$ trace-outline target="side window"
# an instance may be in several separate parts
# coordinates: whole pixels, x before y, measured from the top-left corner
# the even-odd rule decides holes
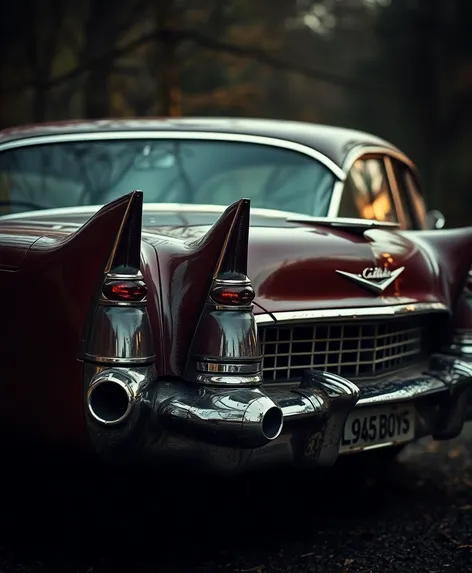
[[[338,216],[343,217],[351,217],[390,222],[399,222],[394,205],[383,160],[379,158],[366,158],[357,160],[352,166],[345,183]]]
[[[413,173],[409,166],[397,160],[392,161],[399,193],[404,210],[406,226],[410,229],[420,229],[425,227],[426,210],[424,201],[420,191],[419,185],[416,177]]]

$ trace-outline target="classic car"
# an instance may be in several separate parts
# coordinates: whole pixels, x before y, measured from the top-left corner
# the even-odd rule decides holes
[[[440,214],[429,225],[415,166],[400,150],[375,136],[341,128],[280,121],[188,118],[179,120],[121,120],[51,124],[8,129],[0,133],[0,290],[3,303],[0,354],[0,422],[5,436],[40,447],[90,454],[106,462],[137,463],[141,460],[230,472],[285,465],[320,467],[333,465],[339,457],[375,450],[396,453],[399,448],[425,435],[440,440],[457,436],[472,415],[469,391],[472,384],[472,314],[467,279],[472,263],[472,228],[443,229]]]

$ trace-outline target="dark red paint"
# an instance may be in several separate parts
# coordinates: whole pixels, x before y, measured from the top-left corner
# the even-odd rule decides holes
[[[3,392],[0,404],[0,418],[6,422],[19,424],[25,433],[74,447],[87,447],[82,400],[82,377],[81,346],[86,327],[103,284],[105,267],[130,200],[131,194],[105,207],[75,232],[53,229],[61,217],[49,217],[50,227],[30,222],[0,223],[0,260],[7,262],[0,272],[0,295],[4,303],[2,318],[3,337],[0,347],[0,377]],[[405,233],[371,230],[360,236],[342,230],[306,224],[252,227],[250,233],[248,274],[256,293],[254,313],[328,308],[378,306],[401,303],[440,301],[454,311],[472,260],[472,228],[444,231]],[[161,376],[182,376],[193,336],[214,276],[225,240],[231,230],[237,211],[237,204],[229,208],[212,228],[200,227],[161,229],[144,225],[141,268],[147,288],[148,309],[154,334],[157,372]],[[405,265],[405,272],[380,296],[370,293],[357,284],[338,274],[336,269],[359,274],[364,268],[376,266],[395,269]],[[472,328],[472,315],[465,313],[456,323],[462,328]],[[179,233],[193,238],[179,239]]]
[[[3,397],[0,401],[0,420],[7,425],[17,426],[19,432],[55,443],[82,448],[88,446],[82,400],[82,364],[79,358],[86,320],[101,285],[106,264],[130,200],[130,195],[108,205],[77,232],[70,234],[38,229],[35,236],[31,230],[26,231],[27,243],[20,237],[16,246],[2,242],[5,236],[10,236],[4,225],[0,225],[0,250],[4,261],[26,244],[30,247],[23,259],[17,258],[17,270],[0,270],[0,298],[3,302],[0,353],[0,377]]]

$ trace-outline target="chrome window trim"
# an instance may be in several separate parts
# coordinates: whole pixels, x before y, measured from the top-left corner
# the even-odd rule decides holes
[[[395,208],[397,218],[401,228],[405,229],[407,228],[405,214],[401,199],[395,174],[393,169],[392,158],[389,156],[384,156],[383,159],[384,167],[386,175],[391,197]]]
[[[347,176],[354,162],[366,155],[379,155],[383,156],[385,164],[385,156],[399,160],[408,166],[417,177],[417,170],[414,164],[403,152],[381,145],[359,145],[350,150],[346,155],[342,164],[342,168],[344,172],[344,178],[335,183],[328,212],[328,217],[337,217]]]
[[[425,198],[422,192],[422,187],[420,175],[414,165],[395,158],[390,158],[390,160],[395,159],[405,167],[409,172],[417,189],[415,190],[421,199],[421,207],[415,199],[414,194],[408,184],[405,190],[408,197],[408,200],[411,206],[411,214],[414,221],[414,228],[417,230],[426,230],[426,217],[427,211]],[[393,173],[398,190],[400,185],[398,184],[399,178],[395,173],[395,169],[392,162]],[[398,192],[400,197],[400,189]]]
[[[324,154],[314,148],[290,140],[267,136],[207,131],[198,132],[194,131],[148,130],[138,130],[128,131],[117,130],[112,131],[69,133],[34,136],[16,139],[0,144],[0,152],[29,146],[56,143],[64,143],[82,141],[114,140],[119,139],[125,140],[142,139],[180,139],[234,142],[256,144],[279,148],[300,153],[318,161],[326,167],[339,179],[343,180],[345,176],[344,170]]]
[[[412,161],[405,154],[399,150],[396,150],[386,146],[378,145],[362,145],[355,147],[348,152],[342,164],[343,169],[346,175],[351,168],[354,162],[361,158],[365,155],[376,154],[392,157],[406,164],[415,172],[417,171],[416,167]]]
[[[338,217],[339,210],[344,190],[345,181],[347,176],[346,172],[344,180],[339,180],[335,182],[332,193],[327,217],[334,218]]]
[[[355,320],[359,318],[385,318],[391,316],[415,314],[434,312],[449,312],[448,306],[440,302],[415,302],[413,303],[408,303],[384,306],[349,308],[308,310],[304,311],[286,311],[271,313],[260,314],[255,316],[257,326],[285,323],[304,322],[311,320],[333,320],[345,318],[351,318]]]

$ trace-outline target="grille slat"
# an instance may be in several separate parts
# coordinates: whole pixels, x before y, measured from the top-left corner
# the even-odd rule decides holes
[[[360,321],[354,320],[343,322],[294,324],[290,325],[261,326],[259,331],[263,360],[264,379],[266,382],[293,381],[301,379],[304,370],[314,368],[328,371],[350,379],[375,377],[404,368],[418,360],[423,353],[426,329],[424,321],[419,317],[403,317],[380,321]]]

